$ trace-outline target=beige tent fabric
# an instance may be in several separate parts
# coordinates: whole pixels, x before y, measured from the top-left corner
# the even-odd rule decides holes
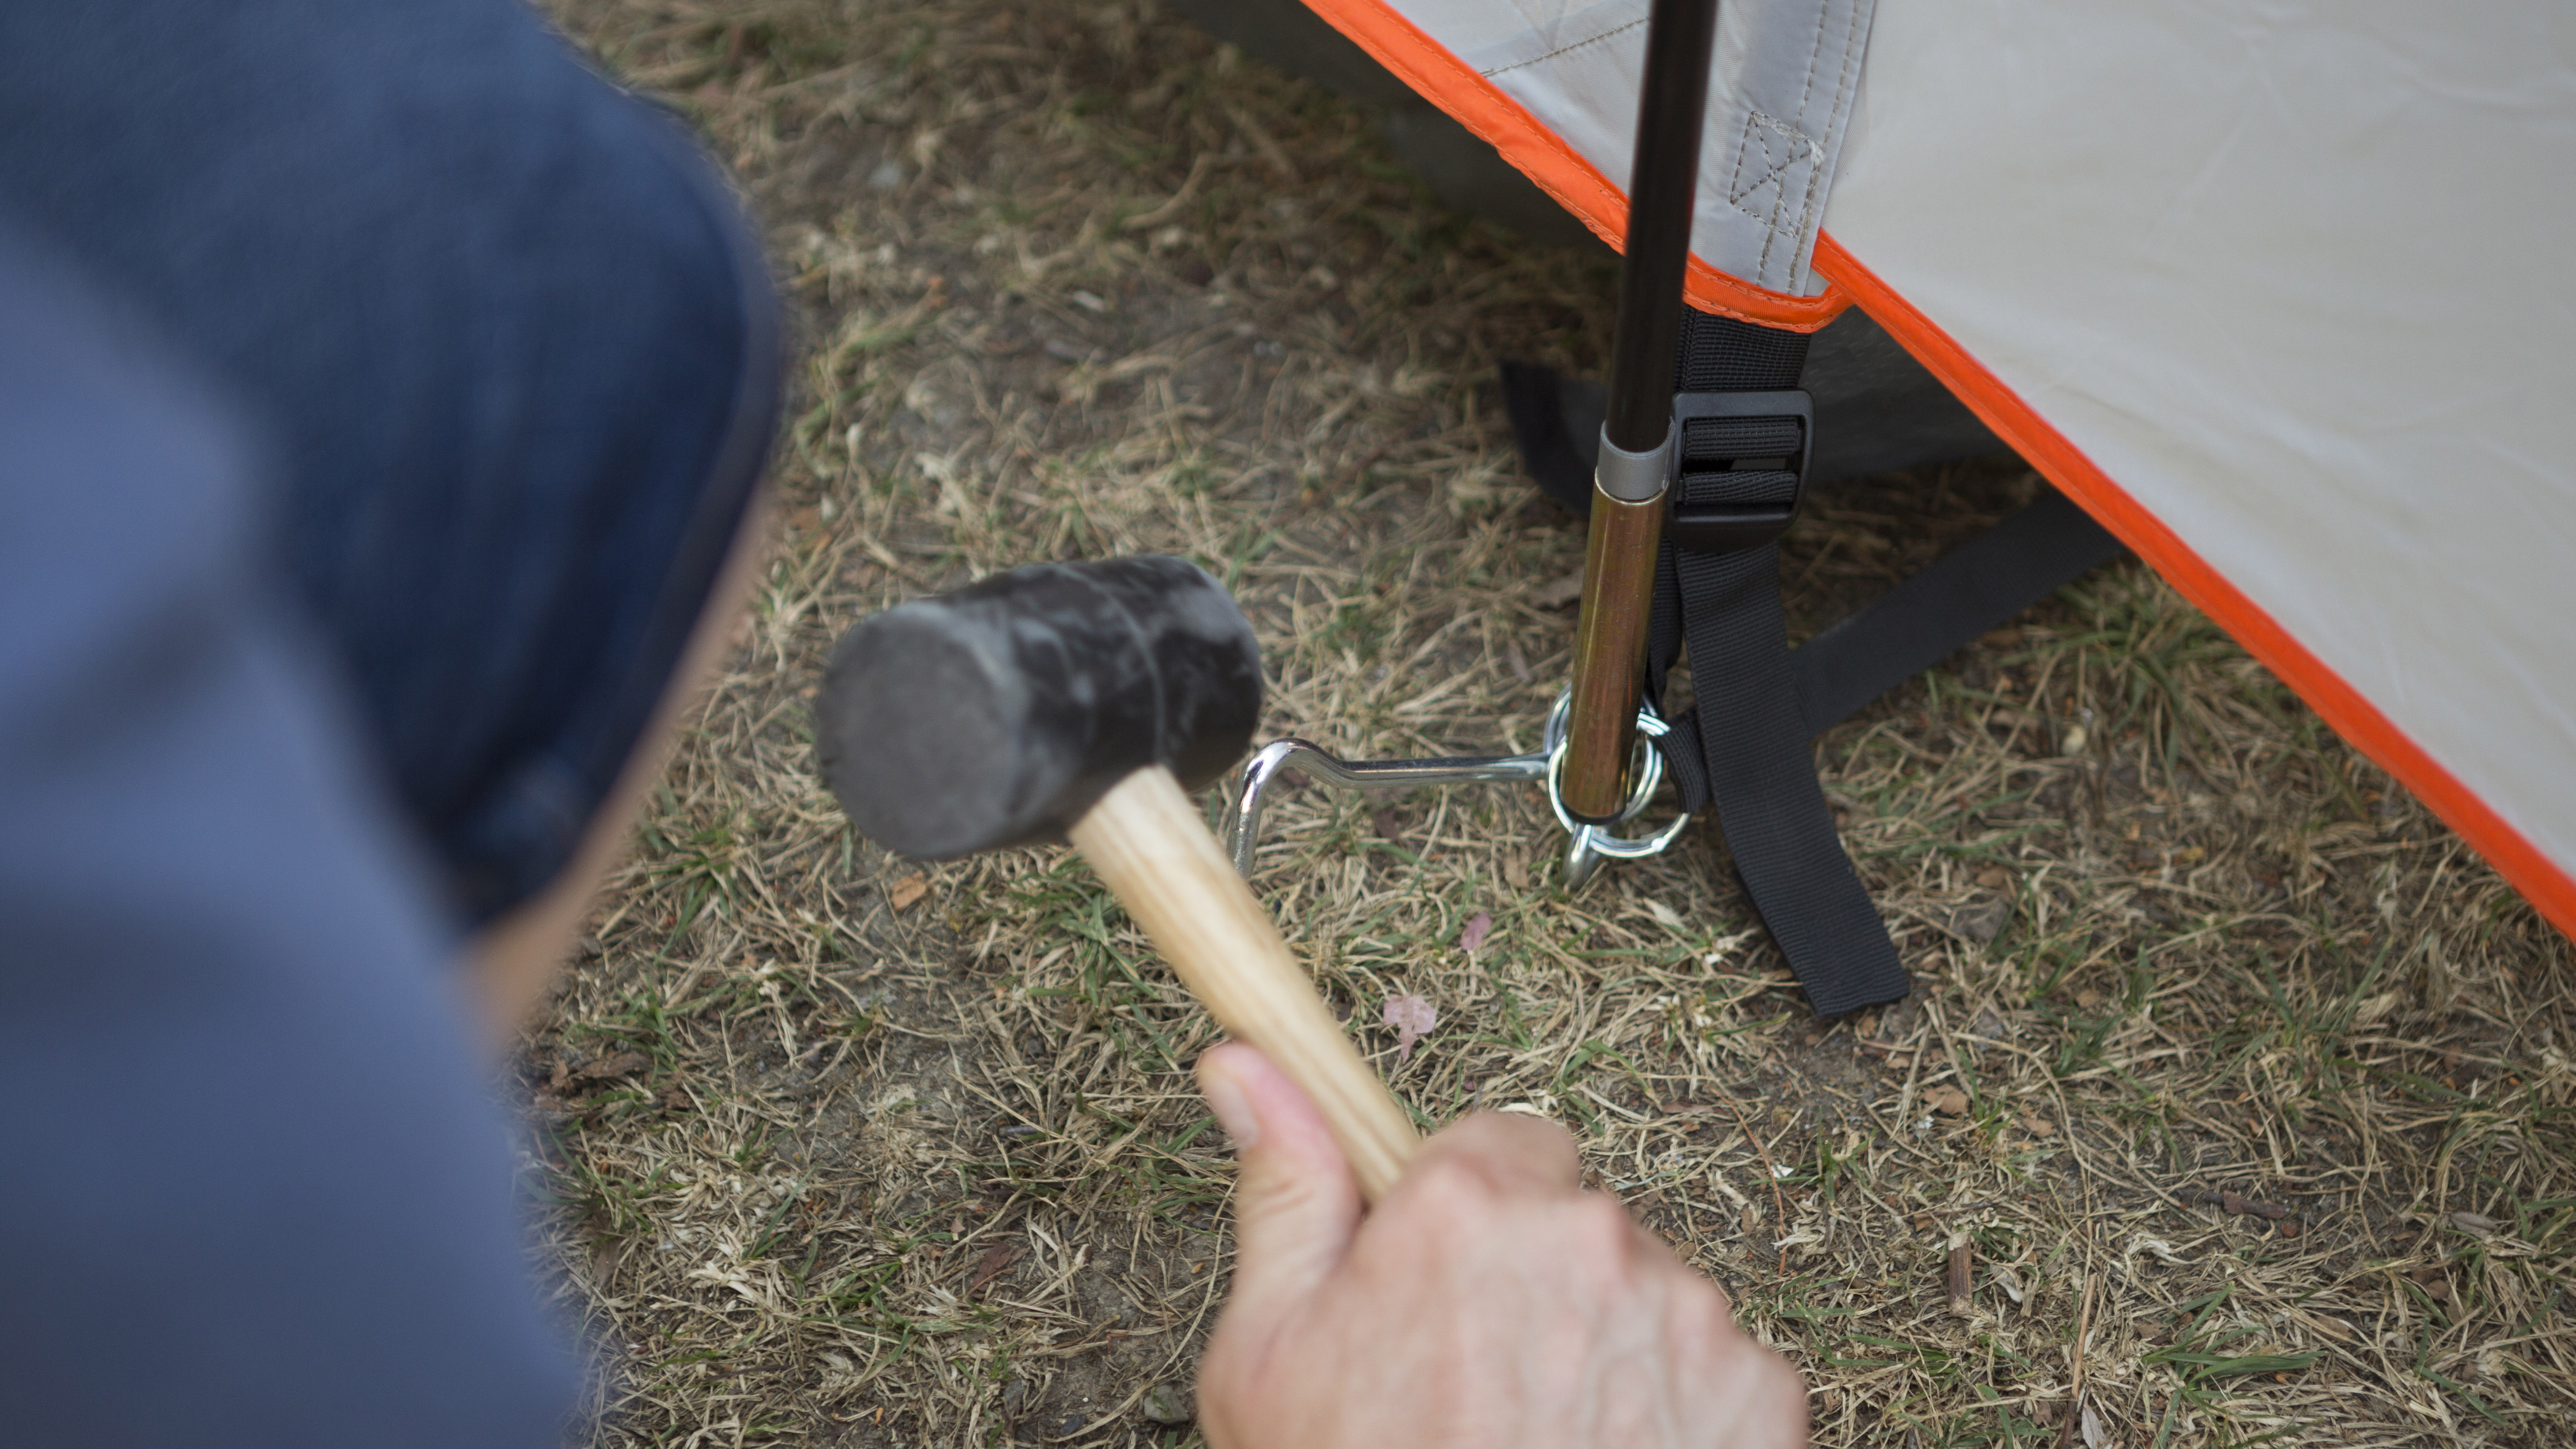
[[[1693,238],[1694,251],[1711,266],[1762,288],[1803,297],[1823,293],[1810,262],[1847,116],[1855,98],[1875,0],[1727,0],[1721,6]],[[1580,4],[1564,0],[1395,0],[1388,5],[1543,123],[1616,186],[1624,187],[1631,168],[1648,0]]]
[[[2558,259],[2576,230],[2576,10],[2495,2],[2437,6],[2364,0],[2225,6],[2154,0],[2083,6],[2016,0],[1884,0],[1826,224],[1835,238],[2549,860],[2563,878],[2576,868],[2576,278]]]

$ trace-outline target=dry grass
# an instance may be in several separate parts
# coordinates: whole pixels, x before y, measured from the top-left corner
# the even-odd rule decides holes
[[[610,1346],[603,1444],[1183,1444],[1192,1359],[1226,1282],[1228,1160],[1184,1073],[1212,1033],[1075,861],[1033,850],[921,871],[852,840],[812,779],[803,700],[828,641],[866,609],[1030,559],[1165,549],[1205,561],[1240,592],[1270,654],[1271,723],[1359,753],[1527,747],[1564,668],[1569,612],[1535,602],[1578,564],[1580,535],[1527,498],[1485,379],[1507,353],[1597,370],[1613,277],[1435,210],[1344,105],[1240,61],[1138,4],[568,1],[563,22],[614,69],[685,108],[735,166],[769,226],[805,326],[802,390],[778,472],[786,522],[754,615],[573,975],[524,1050],[557,1200],[549,1245],[569,1302]],[[1826,737],[1820,754],[1852,848],[1924,989],[1903,1007],[1819,1032],[1729,882],[1713,835],[1567,897],[1543,804],[1515,789],[1360,802],[1301,790],[1279,804],[1258,884],[1361,1040],[1428,1124],[1476,1107],[1527,1102],[1577,1131],[1591,1172],[1733,1294],[1745,1321],[1810,1375],[1819,1442],[1894,1444],[2564,1443],[2576,1367],[2561,1279],[2576,1244],[2566,946],[2449,834],[2153,578],[2131,565],[2097,575]],[[1793,609],[1821,623],[2028,494],[2018,466],[1977,466],[1835,490],[1790,538]],[[1442,1025],[1401,1065],[1377,1008],[1403,991],[1433,1000]],[[1476,953],[1455,944],[1474,911],[1496,923]]]

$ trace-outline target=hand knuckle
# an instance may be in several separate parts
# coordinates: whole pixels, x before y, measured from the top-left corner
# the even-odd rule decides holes
[[[1494,1182],[1478,1160],[1460,1154],[1436,1159],[1423,1171],[1419,1194],[1427,1212],[1457,1225],[1482,1224],[1491,1218],[1501,1197]]]
[[[1568,1210],[1568,1237],[1571,1244],[1602,1265],[1625,1266],[1633,1257],[1638,1244],[1638,1231],[1626,1210],[1616,1200],[1599,1194],[1586,1194],[1574,1200]]]

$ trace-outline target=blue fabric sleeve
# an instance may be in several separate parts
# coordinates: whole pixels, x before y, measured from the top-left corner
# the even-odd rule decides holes
[[[66,272],[0,236],[0,1239],[0,1438],[29,1445],[530,1446],[558,1443],[579,1392],[573,1355],[531,1288],[506,1123],[486,1094],[449,961],[457,946],[349,733],[350,708],[262,566],[256,519],[257,464],[226,412]]]
[[[0,207],[133,309],[176,356],[217,382],[270,454],[259,481],[283,593],[301,609],[342,677],[371,761],[438,864],[444,904],[483,922],[534,896],[570,858],[662,699],[744,513],[774,426],[781,366],[774,301],[755,237],[719,176],[671,117],[602,81],[520,0],[82,0],[0,5]]]

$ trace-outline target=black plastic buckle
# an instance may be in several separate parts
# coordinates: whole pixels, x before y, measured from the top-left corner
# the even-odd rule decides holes
[[[1760,547],[1779,538],[1793,522],[1803,497],[1812,448],[1813,418],[1811,397],[1801,389],[1765,392],[1711,392],[1676,394],[1673,409],[1677,451],[1682,445],[1690,421],[1709,418],[1794,417],[1799,420],[1799,444],[1786,463],[1795,480],[1795,491],[1787,505],[1683,504],[1679,478],[1683,465],[1677,461],[1671,504],[1663,526],[1664,536],[1679,548],[1704,553],[1724,553]]]

